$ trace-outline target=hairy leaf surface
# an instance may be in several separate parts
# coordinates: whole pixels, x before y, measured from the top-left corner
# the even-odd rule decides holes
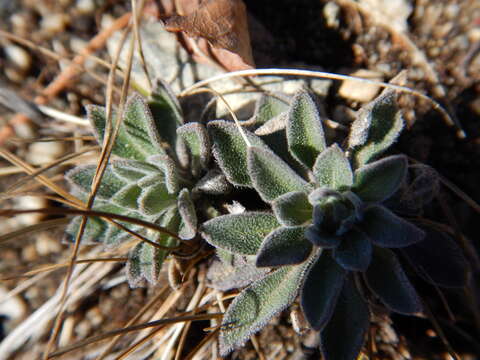
[[[272,208],[278,220],[282,225],[289,226],[299,226],[311,220],[313,208],[309,202],[308,197],[305,192],[295,191],[282,195],[272,202]]]
[[[271,202],[278,197],[287,193],[295,191],[300,191],[309,192],[311,186],[291,169],[285,162],[272,152],[258,147],[248,147],[248,170],[254,187],[265,202]]]
[[[295,227],[281,227],[271,232],[264,240],[260,248],[257,256],[256,265],[259,267],[273,267],[278,266],[299,264],[306,260],[312,251],[312,245],[304,236],[304,232],[305,228],[301,226]]]
[[[309,94],[305,91],[301,91],[296,95],[288,112],[287,129],[287,136],[289,149],[292,155],[300,162],[310,169],[312,168],[318,155],[325,150],[326,146],[325,138],[319,114],[315,103]]]
[[[372,255],[372,246],[371,241],[363,232],[353,228],[342,236],[342,239],[338,247],[334,248],[334,257],[339,264],[347,270],[354,271],[365,271],[370,263]]]
[[[348,160],[343,152],[337,144],[334,144],[322,152],[317,158],[313,167],[313,173],[320,187],[324,186],[331,189],[342,190],[351,187],[353,183],[353,174]]]
[[[354,191],[364,202],[381,202],[387,199],[396,192],[405,178],[407,171],[408,164],[406,156],[402,155],[396,155],[387,157],[362,167],[355,171]]]
[[[260,247],[263,240],[268,234],[280,225],[273,214],[261,212],[246,212],[248,213],[224,215],[214,218],[204,223],[201,228],[202,234],[206,241],[212,245],[238,254],[249,255],[255,255]]]

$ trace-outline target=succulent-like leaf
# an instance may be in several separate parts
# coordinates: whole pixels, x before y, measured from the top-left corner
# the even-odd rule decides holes
[[[123,121],[122,125],[124,128],[126,133],[130,140],[130,144],[146,156],[164,153],[164,150],[161,144],[161,139],[159,135],[158,130],[149,107],[144,99],[139,94],[133,94],[125,104],[125,110],[123,116]]]
[[[131,287],[135,287],[140,286],[143,279],[147,280],[152,286],[157,283],[161,268],[164,261],[169,252],[166,250],[160,249],[142,241],[131,250],[127,264],[127,278]],[[157,223],[162,226],[174,232],[178,226],[179,218],[176,209],[172,208],[167,211],[158,219]],[[172,247],[177,244],[177,240],[165,234],[159,234],[149,230],[147,233],[147,237],[155,241],[162,246]]]
[[[150,96],[148,103],[156,125],[157,130],[162,141],[163,141],[169,144],[173,151],[176,147],[176,129],[183,124],[183,117],[180,106],[177,99],[168,85],[164,81],[157,79],[155,85],[155,87]]]
[[[395,99],[395,91],[387,91],[368,104],[359,111],[356,119],[352,125],[351,131],[348,142],[349,148],[353,150],[353,160],[356,168],[360,167],[374,159],[387,149],[394,143],[401,131],[404,125],[402,117],[396,106]]]
[[[132,160],[117,160],[115,161],[111,161],[110,164],[114,173],[120,178],[126,181],[131,181],[136,182],[145,177],[146,176],[154,174],[158,172],[158,168],[152,165],[148,164],[144,162]]]
[[[131,144],[128,135],[127,135],[123,126],[121,126],[114,143],[112,150],[112,154],[116,155],[123,158],[135,160],[145,160],[145,154]],[[89,105],[86,107],[87,117],[92,125],[96,137],[99,144],[102,145],[104,140],[106,125],[106,111],[104,107],[93,105]],[[116,122],[116,115],[114,111],[111,116],[112,120],[112,132]]]
[[[368,306],[356,289],[353,280],[347,280],[338,299],[336,307],[330,320],[320,334],[320,347],[325,360],[356,360],[365,340],[365,336],[369,326],[369,320],[370,316]]]
[[[287,127],[287,136],[289,149],[292,155],[300,162],[310,169],[312,168],[318,155],[325,150],[326,146],[325,138],[319,114],[315,103],[309,94],[305,91],[300,91],[294,98],[288,114]]]
[[[244,287],[249,285],[254,281],[256,281],[264,277],[270,270],[269,268],[258,268],[255,264],[256,256],[246,256],[236,255],[222,250],[222,252],[230,254],[231,259],[223,259],[214,261],[208,268],[207,277],[211,284],[210,286],[221,291],[228,291],[232,289],[244,288]],[[219,255],[218,250],[216,255]]]
[[[170,206],[174,205],[176,201],[175,196],[169,193],[166,186],[162,181],[157,183],[143,189],[141,195],[138,200],[141,212],[146,215],[155,215],[160,214],[164,210]]]
[[[323,252],[315,263],[311,267],[308,271],[301,292],[301,296],[300,300],[302,309],[306,319],[312,328],[316,330],[321,330],[328,322],[335,308],[340,291],[342,290],[346,274],[345,270],[334,261],[328,252]]]
[[[272,202],[272,208],[278,220],[282,225],[289,226],[297,226],[302,225],[311,220],[313,208],[309,202],[308,197],[305,192],[295,191],[282,195]]]
[[[260,248],[257,256],[256,265],[259,267],[273,267],[278,266],[299,264],[305,261],[312,251],[312,245],[309,241],[305,239],[304,234],[305,228],[301,226],[297,226],[295,227],[280,227],[271,232],[264,240]]]
[[[203,177],[198,181],[193,191],[200,191],[206,194],[211,195],[220,195],[225,194],[231,191],[232,186],[227,180],[225,176],[222,172],[217,169],[212,169]]]
[[[284,113],[288,110],[289,106],[285,101],[278,98],[278,97],[267,95],[262,95],[256,105],[254,116],[254,125],[262,125]]]
[[[235,185],[246,186],[252,186],[251,180],[247,168],[247,146],[238,129],[234,123],[228,122],[221,120],[208,122],[207,128],[213,143],[213,154],[218,164],[230,182]],[[244,129],[245,134],[252,145],[266,148],[266,146],[260,138]]]
[[[396,155],[387,157],[362,167],[355,171],[355,178],[353,190],[364,202],[381,202],[387,199],[395,193],[405,178],[407,171],[408,162],[406,156],[402,155]]]
[[[421,229],[409,222],[399,217],[384,207],[379,205],[374,205],[369,207],[365,210],[361,224],[362,231],[366,233],[373,243],[381,247],[396,248],[408,246],[423,240],[426,234]]]
[[[334,249],[334,258],[339,264],[347,270],[354,271],[365,271],[370,263],[372,255],[372,245],[370,239],[360,230],[353,228],[343,235],[339,246]]]
[[[353,173],[348,160],[343,152],[337,144],[333,144],[321,153],[317,158],[313,167],[313,173],[320,187],[324,186],[331,189],[339,190],[343,190],[351,187],[353,183]]]
[[[82,244],[90,244],[102,242],[105,238],[105,234],[107,230],[107,224],[102,220],[98,218],[90,218],[87,222],[85,229],[82,236]],[[74,242],[76,238],[77,234],[79,230],[82,217],[78,216],[73,218],[68,225],[66,229],[66,240],[70,242]]]
[[[369,287],[387,307],[396,312],[404,314],[414,314],[422,311],[422,306],[421,301],[403,270],[401,265],[394,253],[388,249],[378,247],[374,247],[372,261],[366,272],[366,280]]]
[[[119,191],[111,198],[111,202],[116,205],[135,210],[138,209],[138,200],[142,192],[142,190],[138,185],[134,184],[129,184],[131,185],[127,185]]]
[[[177,193],[179,190],[179,179],[177,171],[177,166],[175,162],[167,155],[153,155],[146,160],[151,164],[158,168],[164,176],[164,180],[168,191],[171,194]]]
[[[96,165],[83,165],[75,168],[66,173],[65,177],[70,183],[73,186],[77,189],[86,194],[90,193],[92,184],[96,171]],[[108,200],[112,197],[119,191],[127,185],[125,181],[116,176],[111,166],[107,166],[103,174],[100,185],[97,192],[97,197],[100,199],[104,199]]]
[[[214,218],[204,223],[201,228],[201,232],[206,241],[212,245],[229,251],[237,254],[250,255],[255,255],[260,247],[263,240],[268,234],[280,225],[273,214],[262,212],[246,212],[248,213],[224,215]]]
[[[240,346],[248,340],[250,336],[264,327],[270,319],[286,308],[296,297],[307,263],[304,265],[283,267],[276,271],[257,281],[243,291],[233,300],[223,318],[222,327],[219,339],[220,355],[225,356],[235,348]]]
[[[313,245],[318,246],[324,248],[334,248],[340,244],[341,238],[333,234],[326,233],[326,232],[316,225],[311,225],[306,228],[305,233],[305,238],[309,240]]]
[[[406,255],[410,263],[417,271],[419,275],[429,282],[444,287],[464,287],[469,277],[469,266],[461,248],[457,244],[445,231],[440,231],[430,228],[425,229],[426,236],[424,240],[402,249],[402,253]]]
[[[179,232],[179,236],[184,240],[188,240],[193,238],[196,234],[197,228],[197,218],[196,214],[195,207],[190,196],[189,190],[185,188],[180,191],[177,204],[179,213],[182,220],[181,225]]]
[[[291,169],[285,162],[272,152],[258,147],[253,146],[248,148],[248,170],[254,187],[264,201],[269,202],[274,200],[280,196],[293,191],[301,191],[308,192],[311,190],[311,186]]]
[[[205,126],[199,123],[188,123],[177,129],[177,134],[183,141],[187,147],[190,157],[190,168],[194,174],[198,173],[200,169],[204,169],[207,167],[210,157],[210,141]]]

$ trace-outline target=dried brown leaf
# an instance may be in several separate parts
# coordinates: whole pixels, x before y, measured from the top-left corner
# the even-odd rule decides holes
[[[165,29],[172,32],[184,32],[188,37],[206,39],[212,47],[211,51],[218,62],[228,70],[236,70],[252,68],[254,64],[251,49],[248,28],[246,7],[242,0],[206,0],[196,10],[186,9],[182,9],[188,14],[184,16],[176,15],[172,16],[165,20]]]

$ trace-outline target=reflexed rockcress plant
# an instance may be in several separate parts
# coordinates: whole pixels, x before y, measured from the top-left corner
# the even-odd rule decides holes
[[[186,122],[176,98],[164,83],[159,82],[148,100],[134,94],[127,102],[121,120],[113,113],[113,125],[122,120],[112,153],[115,157],[106,168],[93,209],[124,215],[152,222],[178,234],[178,238],[121,222],[117,224],[92,217],[87,223],[82,242],[99,242],[111,247],[133,237],[121,227],[126,227],[156,243],[159,247],[140,241],[130,250],[126,277],[132,287],[158,282],[162,264],[172,250],[206,241],[216,248],[224,267],[235,267],[236,287],[248,286],[231,303],[224,317],[220,334],[220,353],[225,355],[240,346],[273,317],[294,302],[298,293],[302,310],[312,329],[320,331],[321,349],[326,359],[355,359],[361,349],[370,321],[371,303],[379,301],[388,309],[404,314],[416,314],[422,312],[422,302],[403,270],[399,256],[410,259],[413,266],[427,273],[427,280],[443,286],[463,286],[466,276],[463,256],[453,240],[442,234],[442,263],[449,263],[449,275],[438,269],[437,259],[429,260],[428,249],[433,241],[438,247],[438,234],[429,229],[422,229],[397,215],[387,206],[407,177],[408,161],[404,155],[383,156],[402,131],[403,121],[396,107],[394,92],[386,92],[360,110],[352,126],[345,151],[337,144],[327,145],[320,116],[312,98],[307,91],[299,91],[291,101],[284,102],[285,97],[261,96],[249,128],[240,129],[234,123],[223,120],[211,120],[206,123]],[[96,166],[84,165],[70,170],[66,176],[75,195],[86,199],[90,190]],[[241,203],[246,189],[253,189],[261,198],[264,211],[242,211],[225,215],[226,197]],[[105,108],[89,105],[87,112],[98,142],[102,144],[106,125]],[[68,238],[75,238],[81,218],[74,218],[67,230]],[[274,132],[261,136],[255,134],[261,127],[274,128]]]

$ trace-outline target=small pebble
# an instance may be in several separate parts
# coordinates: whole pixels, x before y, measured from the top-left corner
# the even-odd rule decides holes
[[[62,248],[59,240],[52,237],[49,233],[45,232],[41,232],[43,233],[39,233],[36,239],[36,250],[40,256],[43,256],[48,255],[54,253],[58,253],[60,252]]]
[[[14,200],[15,208],[25,210],[30,209],[34,209],[43,208],[47,206],[47,200],[43,198],[30,196],[22,196]],[[35,213],[31,213],[27,214],[23,214],[15,217],[17,224],[22,225],[26,225],[26,226],[35,224],[39,222],[44,216],[43,214]]]
[[[62,32],[65,28],[68,22],[68,16],[65,14],[51,14],[44,17],[41,22],[41,29],[52,35]]]
[[[7,45],[4,49],[6,56],[16,67],[25,72],[28,71],[31,65],[32,61],[30,54],[23,48],[19,46],[15,45]]]
[[[339,91],[339,95],[343,97],[354,101],[365,102],[371,101],[378,93],[380,88],[378,85],[372,84],[363,83],[355,80],[345,80],[340,87]],[[381,73],[373,71],[361,69],[356,71],[349,75],[373,80],[382,81],[383,79]]]
[[[95,9],[95,4],[94,0],[77,0],[76,7],[79,13],[82,14],[88,14],[92,13]]]
[[[27,157],[27,161],[35,165],[47,164],[57,159],[63,155],[65,155],[65,145],[61,142],[38,142],[36,143],[32,143],[29,147],[29,151]]]

